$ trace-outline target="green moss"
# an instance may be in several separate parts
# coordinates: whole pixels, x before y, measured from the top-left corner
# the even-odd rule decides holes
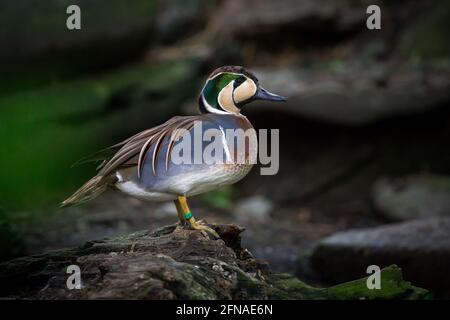
[[[367,289],[367,278],[360,279],[348,282],[327,288],[314,288],[289,275],[278,275],[272,279],[273,287],[271,291],[271,296],[277,299],[307,299],[320,300],[324,299],[341,300],[378,299],[426,299],[430,298],[430,294],[425,290],[411,285],[411,283],[403,280],[401,269],[395,265],[386,268],[381,271],[381,289]]]
[[[272,285],[269,290],[269,296],[274,299],[305,299],[305,297],[309,296],[321,290],[310,286],[299,280],[299,279],[288,274],[277,274],[272,277],[271,281]]]
[[[257,299],[265,299],[267,296],[267,285],[261,281],[248,275],[240,270],[236,268],[237,280],[237,285],[236,292],[234,292],[234,296],[236,296],[240,299],[246,300]]]

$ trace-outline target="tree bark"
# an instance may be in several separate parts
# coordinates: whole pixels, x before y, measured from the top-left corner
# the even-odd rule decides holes
[[[254,258],[250,252],[241,246],[241,234],[245,229],[236,225],[230,225],[211,225],[222,238],[218,240],[211,240],[195,230],[188,230],[172,225],[163,227],[152,232],[143,231],[120,237],[109,239],[90,241],[79,247],[52,251],[44,254],[20,258],[0,264],[0,297],[6,298],[59,299],[355,299],[392,298],[415,299],[428,298],[429,294],[426,290],[412,286],[409,282],[403,281],[401,271],[397,266],[390,266],[381,272],[381,290],[368,290],[365,278],[328,288],[316,288],[309,286],[291,275],[271,273],[267,262]],[[67,281],[71,274],[66,272],[69,265],[77,265],[81,271],[81,289],[68,289]]]

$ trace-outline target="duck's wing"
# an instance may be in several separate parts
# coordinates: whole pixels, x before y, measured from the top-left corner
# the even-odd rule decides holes
[[[104,160],[97,169],[99,170],[97,175],[102,176],[107,176],[121,168],[132,166],[137,166],[138,176],[140,176],[143,165],[150,149],[154,146],[152,155],[152,165],[154,175],[155,173],[156,160],[161,150],[162,143],[167,138],[169,142],[166,155],[166,169],[170,156],[170,152],[174,144],[183,133],[192,129],[197,121],[202,121],[202,115],[196,116],[177,116],[170,119],[161,125],[141,132],[119,143],[103,150],[119,150],[112,156]]]

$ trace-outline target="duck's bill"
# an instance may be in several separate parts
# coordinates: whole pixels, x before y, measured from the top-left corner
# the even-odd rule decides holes
[[[279,102],[286,101],[286,98],[282,96],[272,93],[261,87],[259,87],[254,97],[254,99],[259,100],[277,101]]]

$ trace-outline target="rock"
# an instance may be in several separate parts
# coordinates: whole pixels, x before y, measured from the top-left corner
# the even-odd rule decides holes
[[[44,254],[20,258],[0,264],[0,298],[60,299],[271,299],[375,299],[385,298],[421,299],[429,296],[427,291],[413,286],[407,282],[403,281],[400,269],[394,266],[385,269],[382,273],[382,290],[368,290],[365,279],[359,280],[329,288],[314,288],[287,274],[275,274],[270,271],[266,262],[253,258],[250,252],[242,247],[240,234],[244,229],[235,225],[211,225],[221,236],[221,240],[210,240],[197,231],[178,228],[173,224],[151,232],[144,231],[117,238],[91,241],[77,248],[57,250]],[[69,275],[66,271],[69,265],[79,265],[81,272],[81,290],[68,290],[66,284]]]
[[[287,102],[283,104],[283,109],[303,117],[336,124],[351,126],[362,126],[378,120],[394,116],[414,114],[420,112],[424,112],[443,105],[450,100],[450,70],[446,68],[424,71],[418,70],[411,65],[400,68],[381,63],[373,63],[369,67],[350,62],[344,63],[342,67],[345,72],[326,70],[315,70],[296,68],[255,70],[261,82],[273,92],[280,93],[288,98]],[[268,103],[261,102],[261,107],[272,108]],[[380,87],[380,82],[386,83]]]
[[[218,28],[223,33],[241,38],[245,36],[249,38],[262,35],[266,36],[269,34],[278,35],[295,30],[297,33],[302,30],[323,30],[337,32],[347,31],[352,28],[361,24],[365,21],[365,11],[362,6],[351,6],[346,3],[338,3],[334,1],[324,0],[317,1],[311,0],[306,1],[284,0],[279,1],[261,0],[252,0],[246,1],[246,10],[242,10],[241,2],[236,0],[224,2],[222,7],[217,10],[218,14],[216,19],[219,26]]]
[[[177,211],[175,206],[174,206],[173,202],[168,202],[158,206],[154,213],[155,217],[161,218],[170,217],[177,217]]]
[[[421,113],[443,106],[450,101],[450,72],[445,28],[448,14],[448,6],[444,4],[433,6],[410,5],[407,9],[394,4],[383,7],[383,25],[394,26],[393,21],[405,21],[399,27],[383,33],[365,32],[366,12],[367,4],[358,1],[344,4],[326,0],[316,1],[301,1],[287,0],[277,1],[246,1],[247,10],[243,10],[239,1],[225,1],[217,11],[216,30],[211,31],[210,43],[226,42],[220,48],[241,48],[237,55],[247,65],[272,66],[253,70],[265,87],[288,98],[281,108],[303,117],[324,122],[348,126],[363,126],[387,118]],[[321,33],[328,34],[327,45],[316,42]],[[272,109],[273,105],[263,102],[254,102],[262,106],[259,110]],[[405,16],[414,16],[410,12],[421,12],[419,22]],[[431,26],[422,27],[420,22],[429,19]],[[432,61],[420,60],[431,55],[437,58]],[[436,17],[438,22],[431,22],[430,17]],[[432,46],[428,46],[428,40],[433,41]],[[216,48],[219,55],[224,52]],[[423,31],[415,34],[415,29]],[[308,52],[313,48],[315,53]],[[415,47],[422,46],[423,50]]]
[[[211,10],[213,10],[216,5],[214,2],[202,0],[190,0],[186,1],[172,0],[164,0],[159,2],[158,14],[156,18],[156,30],[155,34],[160,42],[167,43],[172,43],[176,41],[185,39],[202,29],[206,23],[207,19],[207,13]]]
[[[0,33],[0,42],[8,45],[2,45],[0,49],[0,65],[4,73],[2,78],[8,77],[5,85],[24,85],[26,81],[35,81],[39,84],[55,80],[56,76],[70,76],[119,64],[141,53],[152,40],[151,33],[154,27],[156,12],[156,1],[142,0],[135,0],[125,3],[119,0],[111,0],[106,7],[101,0],[84,1],[52,0],[30,4],[27,0],[19,0],[12,3],[0,3],[0,19],[2,26]],[[81,10],[81,30],[68,30],[66,26],[66,19],[70,16],[66,12],[67,6],[77,4]],[[23,79],[26,75],[31,79]]]
[[[401,35],[397,45],[397,51],[404,56],[409,57],[423,59],[433,62],[440,59],[448,61],[450,54],[450,44],[446,35],[446,31],[450,29],[450,6],[448,2],[440,2],[429,10],[422,12],[418,16]]]
[[[419,220],[366,229],[354,230],[338,233],[321,241],[313,252],[312,263],[315,269],[319,271],[325,280],[334,283],[345,281],[365,275],[367,267],[371,265],[377,265],[381,268],[391,264],[396,264],[402,268],[406,279],[430,290],[438,296],[450,297],[450,278],[448,274],[450,267],[450,218],[434,218],[436,219]]]
[[[237,220],[243,222],[248,221],[263,222],[267,221],[270,217],[270,213],[273,209],[274,205],[270,200],[260,195],[258,195],[247,198],[238,201],[233,211]]]
[[[398,221],[409,220],[419,218],[429,218],[443,216],[450,216],[450,177],[446,176],[432,175],[412,175],[403,178],[393,179],[382,178],[376,181],[373,188],[372,195],[373,202],[377,210],[387,218],[391,220]]]
[[[0,261],[4,261],[23,255],[25,251],[25,246],[22,233],[17,229],[15,225],[10,223],[11,217],[10,219],[0,206]]]

